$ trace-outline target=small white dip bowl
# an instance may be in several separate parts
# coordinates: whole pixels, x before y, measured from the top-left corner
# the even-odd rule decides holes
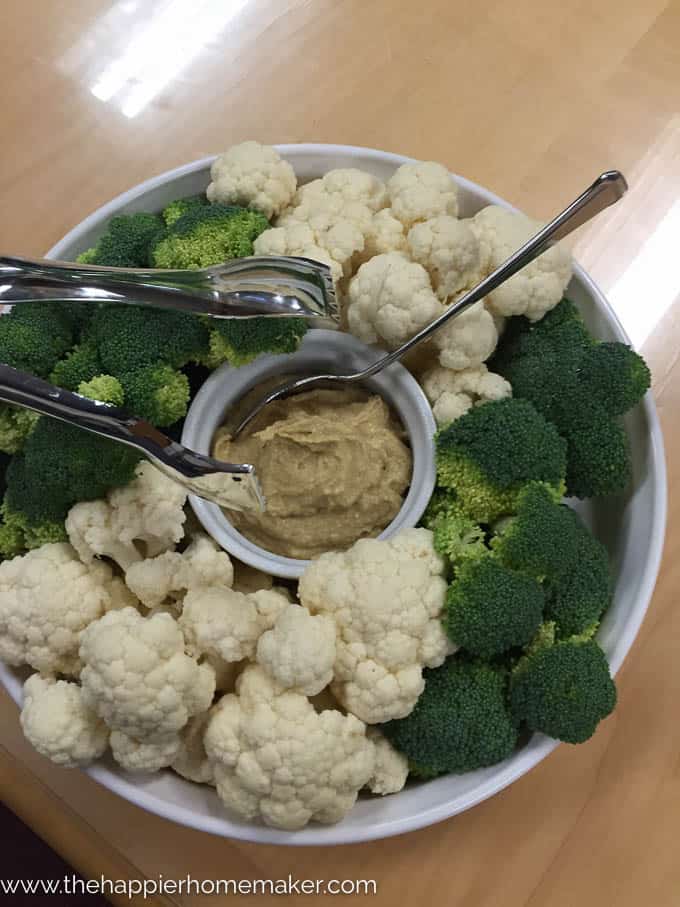
[[[349,334],[326,329],[312,329],[304,337],[298,351],[289,355],[265,355],[240,368],[223,365],[209,377],[194,399],[187,415],[181,439],[184,446],[209,455],[216,431],[226,420],[229,412],[247,393],[279,375],[283,383],[286,374],[359,371],[380,358],[385,352],[368,346]],[[403,528],[415,526],[428,503],[435,485],[434,445],[433,438],[436,428],[430,405],[415,378],[398,362],[362,383],[364,389],[382,396],[402,422],[408,436],[413,458],[412,481],[400,511],[378,538],[388,538]],[[225,550],[247,564],[279,577],[299,578],[309,561],[281,556],[259,547],[234,528],[219,506],[191,494],[189,499],[195,513],[206,530]]]

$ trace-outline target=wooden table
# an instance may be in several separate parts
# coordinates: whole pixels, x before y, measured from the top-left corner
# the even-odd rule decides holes
[[[543,0],[190,0],[176,2],[3,0],[3,21],[0,249],[37,256],[90,211],[120,191],[158,172],[250,137],[267,142],[321,141],[362,144],[438,160],[540,217],[557,210],[601,170],[615,166],[626,172],[632,187],[627,201],[580,234],[575,253],[611,298],[653,366],[656,396],[665,428],[671,487],[679,479],[680,460],[678,344],[680,340],[680,194],[680,2],[663,0]],[[680,609],[676,607],[680,537],[676,500],[672,495],[668,541],[659,583],[646,621],[619,677],[620,706],[589,743],[577,748],[565,746],[506,791],[462,816],[398,839],[332,849],[288,849],[231,842],[173,825],[121,801],[79,772],[61,771],[36,755],[21,738],[16,709],[4,695],[1,701],[0,792],[8,804],[82,873],[115,877],[279,878],[283,876],[376,879],[379,904],[437,903],[464,907],[677,904],[680,897],[680,719]],[[156,900],[193,906],[200,899],[190,896]]]

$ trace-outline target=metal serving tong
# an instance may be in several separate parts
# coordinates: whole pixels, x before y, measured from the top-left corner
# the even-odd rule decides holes
[[[191,450],[172,440],[146,421],[130,415],[122,409],[75,394],[34,376],[0,363],[0,401],[33,410],[41,414],[53,417],[137,449],[166,475],[192,493],[230,509],[264,511],[265,503],[254,467],[249,464],[235,464],[219,461]]]
[[[0,304],[53,301],[72,301],[84,303],[109,302],[148,306],[218,318],[269,316],[297,316],[338,320],[338,310],[331,273],[327,265],[305,258],[274,256],[239,258],[208,268],[193,270],[168,270],[112,268],[66,262],[0,257]]]
[[[64,262],[34,261],[11,257],[0,257],[0,303],[14,304],[53,301],[75,301],[83,304],[105,302],[149,306],[218,318],[237,318],[261,316],[313,318],[320,323],[337,320],[338,310],[330,269],[324,264],[301,257],[248,257],[197,271],[108,268]],[[191,492],[232,510],[264,510],[265,503],[253,465],[221,462],[183,447],[143,420],[115,407],[82,397],[5,364],[0,364],[0,401],[46,414],[137,449],[163,472]]]

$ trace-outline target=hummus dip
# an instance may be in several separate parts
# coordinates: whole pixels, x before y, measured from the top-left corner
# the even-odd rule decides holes
[[[342,390],[318,389],[271,403],[236,440],[231,440],[226,426],[219,429],[214,439],[213,456],[226,461],[254,464],[267,501],[267,510],[263,513],[223,510],[233,526],[248,539],[266,550],[289,558],[308,559],[329,550],[345,549],[362,537],[375,537],[396,517],[411,479],[413,457],[404,439],[404,430],[382,397],[352,388]]]

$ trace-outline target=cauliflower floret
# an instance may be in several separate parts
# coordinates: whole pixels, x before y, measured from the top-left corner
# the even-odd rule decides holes
[[[429,161],[401,165],[388,181],[387,188],[393,214],[408,229],[415,223],[443,215],[458,216],[458,190],[457,185],[447,169],[441,164]]]
[[[473,286],[481,277],[481,259],[479,242],[468,222],[446,215],[442,215],[416,224],[408,231],[407,242],[408,250],[411,258],[425,267],[429,274],[437,296],[443,301]]]
[[[354,245],[350,242],[347,254],[332,241],[342,229],[341,224],[332,236],[330,231],[320,235],[306,223],[292,222],[287,224],[264,231],[254,242],[254,255],[272,255],[305,257],[329,265],[334,282],[340,280],[343,275],[343,267],[354,252]],[[359,232],[357,242],[363,247],[363,238]],[[353,233],[351,225],[347,224],[347,229]]]
[[[361,266],[349,283],[347,316],[350,332],[366,343],[380,343],[390,349],[395,349],[442,313],[444,309],[432,290],[427,272],[421,265],[410,261],[401,253],[391,252],[373,258]]]
[[[316,229],[317,243],[326,250],[333,260],[338,262],[342,269],[343,276],[349,276],[352,271],[352,263],[358,254],[362,252],[365,243],[363,234],[356,224],[349,220],[335,220],[329,219],[328,226],[323,228],[317,220]]]
[[[173,770],[186,779],[197,783],[214,785],[214,775],[212,765],[206,754],[204,742],[205,730],[214,710],[213,708],[207,712],[193,717],[180,733],[180,749],[171,764]]]
[[[154,608],[164,603],[174,604],[181,601],[187,590],[198,585],[228,588],[233,584],[233,568],[229,556],[207,535],[198,535],[183,553],[169,551],[155,557],[132,564],[126,572],[126,584],[147,608]]]
[[[524,315],[531,321],[538,321],[560,301],[571,277],[572,269],[571,257],[566,249],[557,243],[490,294],[486,299],[487,305],[495,312],[503,316]],[[520,213],[510,211],[499,206],[487,206],[475,215],[470,224],[479,241],[486,274],[490,273],[539,230],[541,224]]]
[[[173,734],[157,741],[140,741],[120,731],[112,731],[110,739],[111,751],[114,759],[124,770],[131,772],[153,773],[171,765],[180,752],[182,743],[179,734]]]
[[[408,759],[402,754],[395,750],[389,741],[375,727],[368,727],[367,732],[367,738],[373,742],[375,749],[375,767],[373,776],[369,780],[367,786],[372,793],[383,795],[399,792],[404,786],[409,773]]]
[[[285,226],[273,227],[260,234],[254,241],[254,254],[259,255],[291,256],[308,257],[305,250],[316,245],[316,234],[306,223],[292,221]]]
[[[261,818],[267,825],[291,830],[300,829],[310,821],[333,823],[342,819],[354,805],[359,791],[373,775],[375,766],[375,746],[366,738],[365,725],[355,717],[332,710],[317,713],[308,698],[298,693],[281,690],[259,665],[249,665],[237,681],[237,693],[224,696],[214,709],[204,736],[205,748],[213,767],[218,794],[225,804],[247,819]]]
[[[413,708],[424,687],[422,668],[438,666],[454,648],[446,637],[439,618],[446,592],[443,561],[434,550],[431,531],[423,529],[407,529],[388,540],[361,539],[346,552],[330,552],[322,555],[308,566],[300,580],[299,593],[302,602],[312,614],[327,614],[336,622],[336,657],[332,693],[345,708],[369,724],[405,717]]]
[[[293,602],[293,596],[288,588],[281,586],[273,586],[271,590],[259,590],[249,596],[254,602],[263,627],[263,632],[270,629],[274,624],[284,607]]]
[[[176,622],[170,615],[160,613],[146,619],[130,607],[109,613],[88,626],[82,636],[80,654],[83,664],[81,679],[84,699],[110,727],[143,742],[164,742],[183,727],[192,715],[206,711],[211,704],[215,688],[215,672],[207,665],[200,665],[185,653],[183,636]]]
[[[254,656],[257,643],[262,633],[273,626],[278,615],[289,603],[286,596],[275,590],[266,590],[245,594],[226,589],[199,586],[189,590],[184,600],[183,610],[179,622],[189,651],[196,655],[204,654],[217,657],[229,662],[237,662]]]
[[[206,191],[209,201],[244,206],[261,211],[269,219],[278,214],[290,203],[295,193],[297,184],[296,175],[290,163],[283,161],[275,148],[252,141],[247,141],[232,147],[217,157],[211,167],[211,182]]]
[[[334,204],[344,206],[353,203],[362,203],[374,213],[387,206],[387,192],[385,184],[379,179],[368,172],[353,168],[339,168],[329,171],[321,178],[312,181],[299,187],[293,200],[293,209],[315,198],[327,197],[333,200]]]
[[[70,542],[76,550],[80,558],[87,564],[93,563],[97,557],[108,557],[125,569],[129,564],[142,559],[142,554],[131,543],[124,543],[118,538],[113,524],[114,513],[107,500],[95,500],[78,503],[69,510],[65,523],[66,531]]]
[[[349,277],[358,261],[365,256],[365,239],[371,232],[375,212],[384,207],[386,196],[384,183],[371,175],[355,169],[332,170],[321,178],[299,188],[291,206],[278,218],[277,227],[286,231],[284,235],[269,237],[265,234],[256,242],[256,251],[265,249],[267,255],[279,249],[309,248],[312,244],[326,250],[331,259],[339,264],[342,270],[340,277]],[[282,254],[303,254],[291,251]],[[310,234],[304,233],[306,227]],[[334,271],[334,278],[339,279]]]
[[[488,401],[498,400],[510,396],[512,391],[510,383],[501,376],[491,372],[483,364],[476,367],[456,371],[438,366],[431,368],[422,375],[421,382],[424,391],[432,407],[437,424],[441,426],[458,418],[473,406]]]
[[[384,208],[376,213],[372,218],[369,229],[366,233],[363,252],[355,259],[360,263],[367,261],[372,257],[390,252],[407,252],[405,226],[393,214],[392,209]]]
[[[282,688],[291,689],[307,696],[313,696],[321,692],[332,680],[336,651],[334,621],[322,615],[312,616],[305,608],[292,603],[279,614],[273,628],[265,632],[260,638],[257,645],[256,660]]]
[[[149,462],[143,462],[137,467],[135,479],[125,487],[114,489],[107,497],[115,513],[114,523],[123,542],[144,544],[145,557],[152,557],[172,547],[181,540],[184,534],[186,491],[183,487],[166,476]]]
[[[276,226],[283,227],[293,224],[306,224],[314,231],[315,235],[328,230],[333,224],[342,223],[349,223],[359,230],[362,236],[366,235],[370,229],[373,217],[373,212],[364,202],[343,202],[342,197],[323,194],[306,196],[298,206],[289,208],[277,219]]]
[[[193,575],[190,585],[198,583],[231,587],[234,579],[234,570],[229,555],[208,535],[200,533],[194,536],[190,544],[184,551],[182,555],[189,569]]]
[[[324,190],[322,178],[318,178],[299,185],[289,207],[281,213],[279,221],[292,214],[294,210],[316,198],[326,198],[328,194]],[[340,196],[336,196],[334,200],[336,209],[341,208],[344,201]]]
[[[107,727],[83,699],[81,689],[77,684],[33,673],[24,683],[24,698],[20,718],[24,735],[37,751],[59,765],[66,767],[83,766],[102,756],[108,746],[109,732]]]
[[[433,343],[439,351],[439,362],[441,366],[455,370],[460,370],[478,366],[491,356],[498,342],[498,331],[492,315],[485,307],[483,302],[478,302],[454,318],[437,331],[433,338]]]
[[[76,551],[68,543],[56,543],[42,546],[26,554],[0,563],[0,658],[12,665],[28,664],[42,673],[77,676],[80,669],[78,650],[82,633],[88,625],[110,610],[119,607],[125,598],[120,581],[114,577],[110,566],[100,561],[86,567],[78,558]]]
[[[137,466],[135,479],[127,486],[112,490],[105,500],[81,502],[73,506],[67,516],[65,525],[69,540],[85,563],[92,563],[97,556],[111,557],[124,570],[145,557],[153,557],[171,548],[182,539],[184,532],[186,492],[179,484],[166,477],[150,463],[145,461]]]

